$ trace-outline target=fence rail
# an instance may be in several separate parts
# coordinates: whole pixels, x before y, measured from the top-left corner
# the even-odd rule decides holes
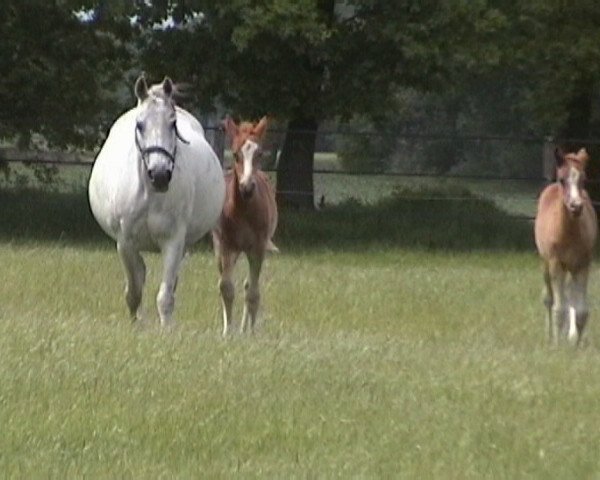
[[[527,182],[541,186],[552,178],[554,167],[554,146],[558,144],[579,144],[589,146],[600,145],[600,139],[584,139],[540,137],[524,135],[520,136],[488,135],[460,135],[417,133],[400,133],[340,130],[320,130],[317,134],[321,137],[333,137],[337,140],[393,137],[408,149],[418,149],[430,142],[448,141],[469,142],[473,151],[478,152],[479,146],[483,152],[486,145],[494,145],[487,154],[493,156],[498,150],[498,141],[503,148],[521,144],[530,146],[528,152],[534,152],[528,160],[538,174],[525,173],[521,174],[508,174],[461,172],[440,173],[433,171],[412,171],[408,168],[377,169],[365,168],[344,169],[336,160],[335,167],[323,168],[327,163],[317,163],[312,171],[315,176],[328,175],[355,177],[390,177],[412,179],[445,179],[487,182]],[[88,152],[23,151],[15,148],[0,147],[0,166],[4,163],[19,163],[28,165],[91,167],[95,156]],[[225,135],[220,126],[209,126],[205,128],[207,138],[224,164],[226,156]],[[278,152],[287,131],[282,129],[270,129],[268,141],[272,151]],[[477,198],[450,195],[426,197],[432,201],[461,201],[476,200]],[[302,196],[317,193],[320,197],[323,192],[280,191],[279,193]],[[589,185],[600,185],[600,177],[587,180]],[[272,165],[263,169],[274,174],[277,170]],[[530,219],[530,216],[514,215],[519,219]],[[532,193],[531,202],[535,202],[535,197]],[[595,206],[600,206],[600,202],[594,202]],[[335,149],[329,153],[339,153]],[[327,141],[328,145],[336,142]]]

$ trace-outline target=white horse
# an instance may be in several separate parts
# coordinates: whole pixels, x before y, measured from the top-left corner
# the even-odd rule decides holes
[[[179,267],[187,248],[195,243],[215,226],[223,208],[225,193],[224,178],[219,160],[205,138],[204,131],[197,119],[188,112],[176,106],[173,99],[174,85],[168,77],[161,83],[148,88],[143,75],[134,83],[139,105],[125,113],[115,121],[101,150],[96,158],[89,182],[89,199],[92,212],[102,229],[116,241],[118,253],[126,275],[125,297],[132,319],[140,318],[139,309],[147,270],[139,251],[161,251],[163,258],[163,274],[156,301],[162,327],[171,325]]]

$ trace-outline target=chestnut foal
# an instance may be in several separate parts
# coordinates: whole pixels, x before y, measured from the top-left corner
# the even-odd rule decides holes
[[[232,276],[235,265],[240,253],[245,253],[249,263],[249,275],[244,283],[245,293],[245,302],[240,331],[244,332],[249,324],[251,331],[255,323],[260,300],[259,278],[266,251],[278,251],[271,240],[277,225],[278,215],[274,190],[267,175],[259,169],[260,145],[267,127],[267,118],[263,117],[258,123],[243,122],[238,126],[229,116],[224,123],[226,132],[232,141],[232,150],[235,160],[233,169],[225,174],[226,190],[226,199],[218,225],[213,231],[213,244],[217,258],[220,275],[219,287],[222,299],[223,315],[223,336],[227,335],[232,325],[232,307],[235,294]]]
[[[578,345],[588,319],[587,286],[589,271],[598,232],[597,217],[589,197],[584,188],[585,170],[589,157],[584,148],[575,153],[565,154],[557,148],[555,153],[557,165],[557,182],[546,187],[540,195],[535,223],[535,241],[544,266],[544,303],[547,309],[548,334],[551,342],[558,343],[559,336],[566,337]]]

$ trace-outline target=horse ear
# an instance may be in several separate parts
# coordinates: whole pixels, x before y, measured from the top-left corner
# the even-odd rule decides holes
[[[262,138],[266,130],[268,122],[268,120],[267,116],[263,116],[261,119],[254,128],[254,132],[255,134],[258,138]]]
[[[167,76],[166,75],[162,83],[162,87],[164,92],[167,97],[171,97],[173,93],[174,89],[174,86],[172,80]]]
[[[142,73],[137,79],[135,83],[134,90],[135,94],[137,98],[140,102],[144,101],[148,96],[148,87],[146,82],[145,75]]]
[[[584,148],[582,148],[578,151],[577,156],[585,168],[585,166],[589,159],[589,155],[586,149]]]
[[[559,147],[558,146],[555,150],[555,155],[556,165],[557,167],[561,167],[564,163],[565,159],[564,157],[565,157],[563,150]]]
[[[234,121],[233,121],[231,117],[227,116],[222,122],[222,125],[225,130],[226,134],[227,135],[232,139],[236,137],[238,133],[238,128]]]

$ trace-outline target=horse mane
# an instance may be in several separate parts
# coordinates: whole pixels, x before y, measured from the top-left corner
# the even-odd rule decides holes
[[[182,101],[189,97],[188,91],[191,86],[187,83],[173,83],[173,89],[170,98],[170,100],[174,106],[179,105],[180,101]],[[168,99],[163,90],[162,83],[152,85],[148,89],[148,95],[159,98],[166,100]]]

